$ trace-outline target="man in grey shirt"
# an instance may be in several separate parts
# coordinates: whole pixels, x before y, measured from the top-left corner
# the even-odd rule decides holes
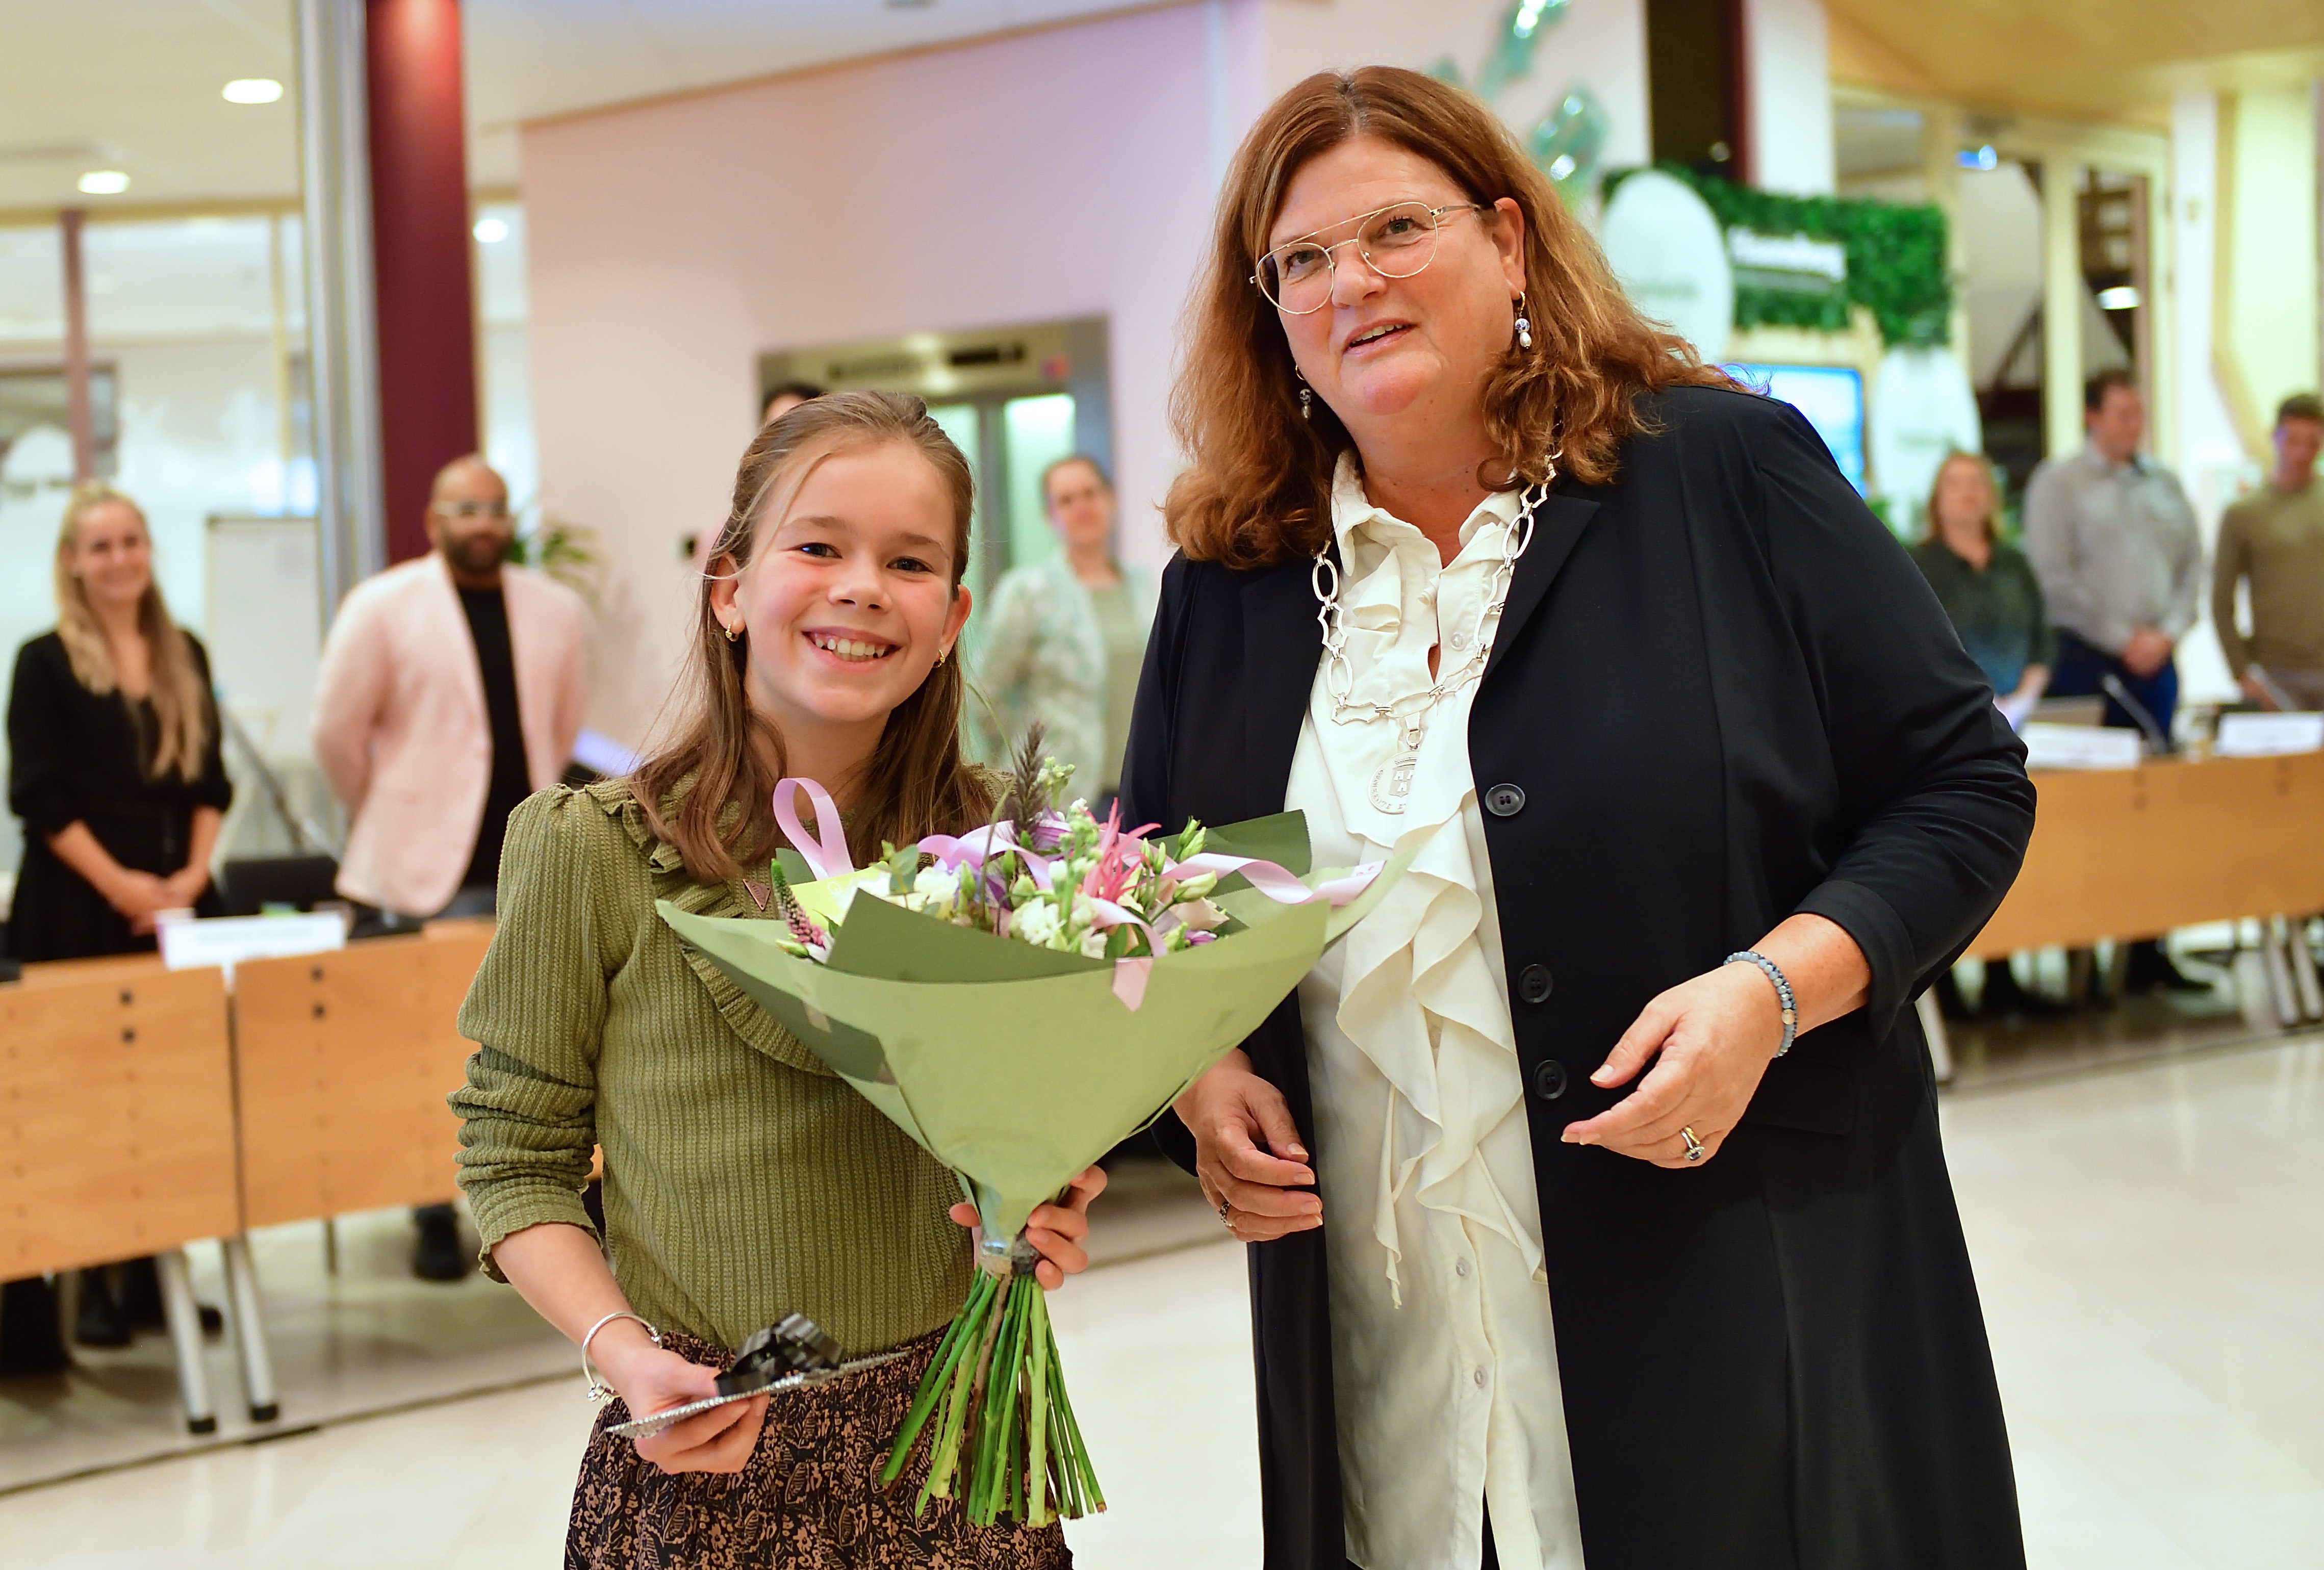
[[[2091,378],[2084,391],[2088,445],[2069,458],[2044,462],[2033,475],[2024,503],[2024,542],[2060,638],[2057,663],[2048,690],[2051,696],[2099,694],[2112,675],[2167,738],[2179,689],[2172,651],[2198,616],[2202,561],[2200,536],[2192,510],[2175,476],[2137,452],[2146,427],[2143,398],[2130,372],[2112,369]],[[2107,723],[2135,727],[2135,716],[2109,693]]]
[[[2174,647],[2198,617],[2202,561],[2200,535],[2191,508],[2175,477],[2138,453],[2145,421],[2143,398],[2130,372],[2112,369],[2092,377],[2085,388],[2086,447],[2070,457],[2042,464],[2028,484],[2024,510],[2025,545],[2056,629],[2059,648],[2048,692],[2052,696],[2106,693],[2109,675],[2144,713],[2136,717],[2111,693],[2107,693],[2107,723],[2143,729],[2141,717],[2167,739],[2178,694]],[[2153,937],[2129,945],[2124,978],[2126,990],[2205,989],[2205,985],[2178,972]]]

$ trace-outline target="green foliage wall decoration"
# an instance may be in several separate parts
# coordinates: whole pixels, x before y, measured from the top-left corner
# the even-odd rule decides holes
[[[1653,167],[1696,190],[1709,206],[1723,231],[1738,227],[1770,235],[1797,234],[1842,243],[1847,256],[1847,278],[1842,289],[1821,291],[1753,287],[1738,278],[1733,324],[1739,329],[1765,326],[1845,332],[1850,306],[1861,305],[1873,314],[1886,345],[1930,346],[1949,344],[1953,299],[1945,215],[1938,206],[1911,206],[1862,198],[1797,196],[1752,189],[1679,164],[1659,163]],[[1630,170],[1608,174],[1605,189],[1609,197]]]

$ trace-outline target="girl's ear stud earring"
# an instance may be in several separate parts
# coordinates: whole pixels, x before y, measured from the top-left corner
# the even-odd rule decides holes
[[[726,640],[730,643],[737,642],[742,633],[742,626],[738,623],[726,626],[724,630]]]

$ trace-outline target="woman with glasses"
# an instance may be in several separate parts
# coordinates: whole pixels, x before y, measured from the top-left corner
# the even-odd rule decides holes
[[[223,914],[210,877],[211,857],[232,791],[222,764],[219,723],[203,646],[172,620],[153,574],[152,537],[143,513],[129,497],[94,482],[76,488],[65,511],[53,560],[58,626],[18,650],[8,702],[9,804],[26,831],[8,926],[9,951],[17,960],[57,960],[153,950],[157,918],[171,911]],[[135,1328],[161,1324],[160,1290],[152,1261],[83,1271],[74,1334],[85,1345],[122,1346]],[[64,1364],[45,1286],[30,1280],[0,1290],[0,1373],[51,1371]]]
[[[1411,873],[1259,1033],[1179,1099],[1163,1137],[1250,1253],[1268,1563],[1273,1570],[1470,1570],[1481,1564],[1591,1568],[2022,1565],[2008,1450],[1977,1297],[1944,1165],[1914,996],[1976,934],[2015,873],[2033,817],[2021,752],[1925,584],[1794,410],[1738,390],[1624,298],[1589,236],[1488,108],[1459,90],[1406,70],[1370,69],[1305,80],[1259,116],[1228,175],[1173,410],[1190,462],[1165,506],[1173,541],[1125,767],[1123,811],[1140,822],[1304,812],[1318,866],[1414,852]]]
[[[1116,794],[1139,673],[1152,618],[1153,592],[1150,578],[1114,559],[1114,492],[1097,460],[1076,453],[1049,464],[1041,476],[1045,510],[1061,548],[1054,556],[1012,568],[996,585],[977,670],[999,721],[982,715],[987,747],[996,757],[1035,720],[1042,721],[1053,755],[1074,767],[1073,790],[1096,805],[1100,816]]]

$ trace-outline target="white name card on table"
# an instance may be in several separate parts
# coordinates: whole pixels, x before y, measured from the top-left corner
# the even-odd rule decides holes
[[[222,968],[231,982],[234,966],[241,960],[298,956],[340,950],[346,946],[346,923],[337,911],[311,914],[164,921],[157,928],[164,968],[171,970],[211,967]]]
[[[2324,750],[2324,712],[2236,712],[2219,716],[2214,749],[2217,756],[2246,757],[2293,755]]]
[[[2135,730],[2093,726],[2065,725],[2030,721],[2018,732],[2028,751],[2027,767],[2036,769],[2132,769],[2144,762],[2142,735]]]

